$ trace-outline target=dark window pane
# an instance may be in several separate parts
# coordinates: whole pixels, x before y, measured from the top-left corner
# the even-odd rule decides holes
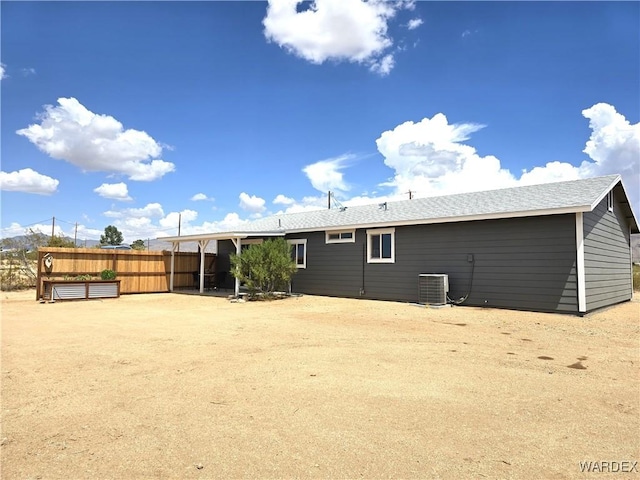
[[[391,234],[383,234],[382,237],[382,258],[391,258],[392,249],[391,246]]]
[[[329,234],[329,239],[332,240],[336,240],[340,238],[340,235],[336,233],[332,234]]]
[[[342,234],[342,238],[345,239],[349,239],[353,238],[353,236],[352,232],[346,232]]]
[[[304,244],[298,244],[297,247],[297,264],[299,265],[303,265],[304,263],[304,248],[305,248]]]
[[[380,258],[380,235],[372,235],[371,238],[371,258]]]

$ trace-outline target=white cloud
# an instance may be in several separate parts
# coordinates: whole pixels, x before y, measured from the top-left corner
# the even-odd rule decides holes
[[[21,71],[23,76],[35,75],[36,73],[36,72],[35,68],[30,67],[28,68],[22,68]]]
[[[6,71],[6,65],[2,63],[0,63],[0,80],[7,78]]]
[[[189,224],[197,219],[198,215],[196,211],[186,209],[179,212],[172,212],[167,215],[163,218],[159,220],[159,223],[162,227],[167,228],[175,226],[177,228],[180,223],[181,229],[181,234],[185,234],[185,230],[182,228],[187,228]]]
[[[109,184],[105,183],[98,187],[93,190],[97,193],[102,197],[115,200],[122,201],[131,201],[132,199],[128,193],[128,188],[126,184],[122,182],[115,184]]]
[[[312,211],[327,208],[327,199],[326,195],[322,196],[309,196],[305,197],[300,201],[295,201],[287,206],[284,210],[280,210],[275,214],[284,213],[296,213],[306,211]]]
[[[617,112],[614,107],[605,103],[599,103],[582,111],[583,116],[588,119],[592,133],[583,151],[596,163],[590,167],[596,174],[622,173],[636,185],[640,185],[639,173],[640,167],[640,123],[630,124],[623,115]]]
[[[266,210],[265,204],[265,200],[259,197],[255,196],[249,196],[247,193],[243,192],[239,195],[240,201],[239,206],[244,210],[248,211],[252,213],[260,213]]]
[[[0,189],[6,191],[16,191],[44,195],[49,195],[55,193],[59,184],[59,180],[50,177],[39,173],[30,168],[26,168],[12,172],[0,172]]]
[[[512,184],[515,180],[509,172],[501,168],[499,160],[492,156],[480,157],[473,147],[461,143],[469,138],[470,134],[482,128],[482,125],[470,123],[462,124],[449,124],[447,118],[442,114],[437,114],[432,119],[426,118],[417,123],[409,121],[383,133],[376,141],[379,152],[385,157],[384,163],[395,171],[394,177],[383,185],[395,187],[396,193],[403,193],[409,190],[418,191],[422,196],[443,193],[450,193],[479,190]]]
[[[205,222],[199,226],[190,226],[188,230],[188,234],[194,234],[209,233],[215,231],[231,231],[240,227],[248,223],[248,220],[239,218],[241,217],[236,212],[227,214],[221,221]]]
[[[103,215],[113,218],[125,218],[132,217],[136,218],[147,217],[164,217],[164,212],[160,203],[148,203],[145,207],[139,208],[130,208],[114,211],[112,210],[104,212]]]
[[[192,202],[193,201],[202,201],[207,200],[208,197],[204,194],[202,193],[198,193],[191,197]]]
[[[314,188],[322,192],[326,192],[330,190],[343,192],[349,190],[350,186],[345,182],[342,170],[348,166],[347,163],[355,157],[350,154],[346,154],[338,157],[322,160],[309,165],[303,168],[303,172],[306,174]]]
[[[551,162],[542,167],[536,167],[529,171],[524,171],[519,183],[527,184],[574,179],[613,174],[621,174],[635,212],[640,208],[640,123],[632,124],[611,105],[604,103],[598,103],[589,108],[582,111],[583,116],[589,120],[589,126],[592,130],[590,137],[586,143],[583,152],[589,156],[590,160],[583,161],[578,167],[565,162]]]
[[[392,54],[387,54],[379,60],[374,62],[370,66],[370,70],[381,75],[381,76],[385,76],[389,74],[393,68],[395,64],[394,58]]]
[[[413,19],[412,19],[408,22],[407,27],[409,30],[413,30],[417,28],[423,24],[424,23],[422,19],[420,18],[415,18]]]
[[[273,204],[290,205],[295,203],[295,200],[286,196],[282,194],[280,194],[276,196],[276,197],[272,202]]]
[[[39,117],[40,123],[30,125],[26,128],[18,130],[16,133],[24,136],[41,150],[53,158],[66,161],[86,171],[101,171],[127,175],[133,181],[153,181],[176,169],[174,164],[157,158],[162,154],[162,147],[144,131],[129,129],[125,130],[122,124],[111,116],[91,112],[74,98],[58,98],[58,106],[45,105],[43,113]]]
[[[376,140],[379,152],[385,157],[384,163],[394,170],[394,177],[383,185],[394,187],[394,194],[401,195],[410,190],[417,192],[417,196],[427,196],[475,191],[513,186],[575,179],[616,173],[622,176],[636,210],[638,205],[640,182],[640,123],[632,125],[609,104],[599,103],[582,112],[583,116],[589,119],[592,133],[583,151],[591,158],[576,166],[566,162],[554,161],[523,172],[519,178],[507,169],[503,168],[499,159],[493,156],[480,156],[474,147],[464,144],[471,134],[484,126],[470,123],[449,124],[444,114],[437,114],[432,119],[426,118],[417,123],[408,121],[384,133]]]
[[[290,52],[314,64],[321,64],[326,61],[345,61],[367,65],[374,71],[385,75],[393,66],[393,58],[391,54],[385,56],[384,52],[394,44],[388,33],[388,21],[401,9],[413,9],[413,2],[390,2],[382,0],[315,0],[306,10],[298,12],[297,8],[301,1],[297,0],[269,0],[267,13],[263,21],[265,37]]]
[[[61,236],[73,239],[76,234],[78,246],[82,246],[84,239],[93,239],[98,240],[100,236],[105,231],[90,228],[82,224],[77,224],[77,233],[75,230],[75,225],[68,225],[66,226],[56,223],[54,227],[54,235]],[[12,222],[8,227],[3,228],[0,232],[0,237],[7,238],[28,234],[30,231],[43,233],[47,236],[51,236],[52,224],[43,224],[41,223],[24,226],[16,222]]]

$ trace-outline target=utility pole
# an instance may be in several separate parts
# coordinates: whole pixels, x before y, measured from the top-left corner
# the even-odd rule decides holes
[[[328,208],[330,211],[331,207],[331,191],[328,191]]]
[[[74,238],[74,247],[77,247],[77,234],[78,224],[76,221],[75,225]]]
[[[147,242],[147,251],[151,250],[150,249],[150,240],[148,237]]]
[[[407,193],[409,194],[409,200],[412,200],[412,196],[413,198],[412,194],[415,193],[410,190],[409,189]]]
[[[55,231],[55,215],[52,219],[52,229],[51,238],[51,242],[53,242]]]

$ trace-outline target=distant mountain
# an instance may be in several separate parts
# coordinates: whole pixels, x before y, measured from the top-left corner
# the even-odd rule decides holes
[[[20,236],[9,237],[4,239],[0,239],[5,250],[12,244],[17,245],[24,245],[29,250],[33,250],[36,246],[28,244],[27,236],[19,235]],[[154,239],[150,239],[148,247],[145,240],[145,246],[154,251],[171,250],[171,243],[161,241]],[[86,239],[88,240],[77,240],[76,243],[77,247],[82,248],[94,248],[101,243],[97,240]],[[197,243],[194,248],[184,243],[181,247],[181,251],[197,251]],[[66,241],[73,242],[73,238],[69,237],[63,237]],[[126,242],[123,243],[128,245]]]

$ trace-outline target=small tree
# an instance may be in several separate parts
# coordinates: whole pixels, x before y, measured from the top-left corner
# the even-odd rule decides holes
[[[283,237],[265,241],[261,244],[252,245],[239,255],[234,254],[230,256],[232,275],[245,283],[251,294],[262,293],[270,296],[276,291],[286,289],[293,275],[298,270],[292,258],[291,247]]]
[[[100,238],[100,245],[120,245],[123,241],[123,235],[114,225],[110,225],[105,228],[105,233]]]
[[[55,235],[49,239],[46,246],[53,247],[77,248],[73,240],[64,237],[60,235]]]
[[[36,285],[37,271],[37,267],[36,263],[37,255],[37,249],[48,244],[50,237],[40,232],[28,229],[23,236],[7,239],[2,239],[0,242],[3,250],[2,257],[2,268],[0,271],[0,286],[2,290],[9,290],[32,287]]]
[[[137,240],[136,240],[130,245],[132,249],[137,250],[145,250],[146,248],[144,240],[140,239],[139,239]]]

